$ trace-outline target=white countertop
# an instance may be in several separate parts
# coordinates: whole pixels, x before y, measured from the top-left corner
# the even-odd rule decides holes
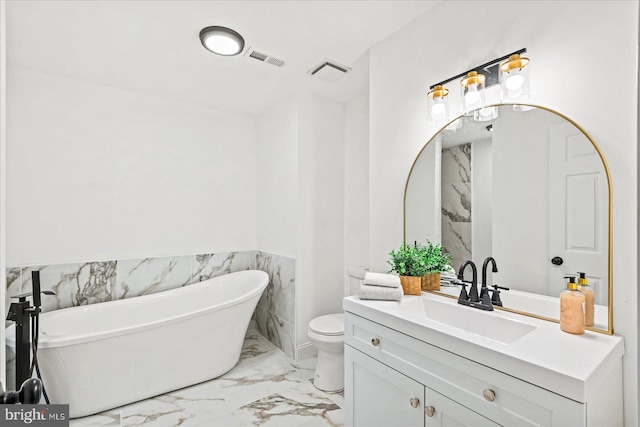
[[[400,301],[383,301],[361,300],[354,296],[345,298],[343,302],[344,310],[494,369],[580,402],[586,402],[588,397],[612,371],[624,354],[623,338],[587,331],[582,335],[573,335],[561,331],[559,324],[498,310],[487,312],[457,304],[456,300],[424,292],[421,296],[404,295]],[[480,322],[488,316],[524,323],[534,326],[530,332],[508,344],[497,341],[427,318],[423,299],[437,299],[439,303],[451,305],[451,309],[462,316],[470,309]]]

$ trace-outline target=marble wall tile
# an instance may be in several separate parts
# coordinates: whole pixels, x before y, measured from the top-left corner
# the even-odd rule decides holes
[[[441,187],[441,203],[442,215],[448,217],[449,220],[453,222],[471,222],[471,190],[470,183],[453,183],[451,184],[443,184]]]
[[[270,280],[268,285],[261,298],[259,304],[268,309],[266,310],[291,324],[295,324],[295,278],[296,270],[295,258],[277,255],[259,251],[256,254],[256,269],[267,272]]]
[[[206,280],[211,278],[230,273],[250,269],[255,255],[255,251],[242,251],[240,252],[235,252],[208,254],[195,255],[192,265],[192,279],[194,283]]]
[[[123,260],[118,261],[117,275],[118,289],[118,298],[127,298],[155,293],[184,286],[192,283],[191,266],[193,256],[175,256],[171,257],[147,258]]]
[[[295,329],[293,324],[285,321],[269,311],[263,305],[259,305],[256,309],[256,324],[258,331],[277,347],[290,357],[295,357]]]
[[[55,296],[42,295],[42,311],[47,311],[114,300],[117,296],[116,289],[116,261],[108,261],[104,262],[94,262],[50,265],[44,266],[33,266],[22,268],[22,290],[29,293],[32,289],[32,271],[40,271],[41,291],[48,290],[55,292]]]
[[[452,266],[457,270],[465,260],[468,260],[472,258],[471,250],[472,248],[471,244],[472,240],[471,233],[472,231],[470,222],[452,222],[443,218],[442,225],[442,246],[452,255]]]
[[[5,307],[8,313],[8,308],[12,301],[11,297],[18,295],[22,293],[22,287],[21,274],[23,269],[19,267],[15,267],[11,268],[6,268],[6,302]]]
[[[455,269],[466,259],[471,259],[472,238],[471,229],[472,214],[471,205],[472,196],[471,191],[471,144],[463,144],[442,150],[441,212],[442,210],[441,226],[442,246],[452,255],[452,263]]]
[[[468,143],[452,147],[443,149],[441,159],[441,184],[447,184],[465,182],[471,182],[471,145]]]

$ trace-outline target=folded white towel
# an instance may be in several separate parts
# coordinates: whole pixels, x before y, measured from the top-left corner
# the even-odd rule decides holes
[[[359,299],[366,300],[379,300],[398,301],[402,298],[403,292],[401,287],[395,288],[380,286],[374,286],[362,284],[359,289],[358,294]]]
[[[399,276],[390,274],[378,273],[366,271],[365,274],[363,283],[366,285],[378,286],[385,287],[396,288],[400,287],[400,280]]]

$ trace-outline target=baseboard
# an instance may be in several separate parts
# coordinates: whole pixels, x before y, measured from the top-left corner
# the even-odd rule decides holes
[[[317,349],[310,341],[301,345],[297,346],[296,351],[296,356],[295,360],[302,360],[307,358],[312,357],[317,355]]]

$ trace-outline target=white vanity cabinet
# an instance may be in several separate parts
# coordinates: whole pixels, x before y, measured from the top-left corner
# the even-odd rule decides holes
[[[436,345],[430,340],[415,336],[411,318],[404,319],[397,313],[388,313],[378,318],[372,303],[352,304],[345,302],[345,421],[347,426],[392,426],[396,427],[415,426],[609,426],[622,425],[621,384],[621,352],[603,373],[592,372],[594,388],[590,384],[588,394],[594,402],[559,394],[552,380],[546,388],[513,374],[519,370],[518,362],[495,355],[495,365],[486,362],[494,358],[482,348],[460,344],[455,336],[448,340],[440,331],[436,331]],[[561,380],[567,373],[551,372]],[[478,355],[483,363],[473,360]],[[577,374],[569,371],[569,376]]]
[[[347,368],[347,378],[350,378],[350,385],[346,387],[345,396],[349,403],[348,410],[347,425],[370,426],[400,426],[404,427],[433,426],[470,426],[485,427],[497,426],[499,425],[419,383],[349,346],[345,347],[345,360]],[[357,384],[357,399],[354,393],[353,384]]]

